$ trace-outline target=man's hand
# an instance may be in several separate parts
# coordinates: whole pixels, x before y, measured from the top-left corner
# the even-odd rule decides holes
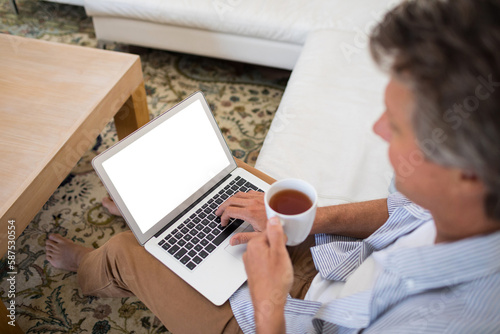
[[[255,311],[256,327],[259,333],[285,333],[284,308],[288,294],[291,288],[293,281],[293,267],[288,253],[286,247],[286,236],[278,218],[274,217],[268,221],[266,231],[251,239],[248,244],[247,249],[243,256],[243,259],[248,278],[248,283]]]
[[[264,199],[264,193],[253,191],[247,192],[249,193],[240,192],[223,202],[214,214],[221,217],[221,225],[226,226],[230,218],[242,219],[251,224],[255,232],[248,232],[238,233],[231,238],[230,243],[232,245],[236,245],[246,243],[261,232],[265,230],[267,218],[265,210]]]

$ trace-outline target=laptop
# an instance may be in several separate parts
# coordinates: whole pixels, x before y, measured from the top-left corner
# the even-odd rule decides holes
[[[237,165],[201,91],[197,92],[145,125],[93,159],[92,164],[98,175],[140,244],[150,253],[215,305],[222,305],[247,279],[242,258],[246,245],[230,246],[229,239],[236,233],[252,230],[251,225],[244,221],[232,219],[226,228],[222,228],[219,218],[214,213],[221,203],[239,191],[266,191],[270,185]]]

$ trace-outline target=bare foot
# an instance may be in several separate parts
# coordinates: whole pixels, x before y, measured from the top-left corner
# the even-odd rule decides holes
[[[63,269],[76,272],[83,256],[92,251],[94,249],[75,244],[75,243],[57,234],[50,234],[46,242],[46,259],[56,268]]]
[[[111,214],[118,216],[122,216],[115,203],[110,197],[106,197],[102,199],[102,203],[103,207],[107,209]]]

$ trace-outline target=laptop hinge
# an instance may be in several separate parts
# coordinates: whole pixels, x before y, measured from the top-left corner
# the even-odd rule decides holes
[[[211,188],[199,198],[183,211],[177,216],[173,219],[154,235],[154,237],[158,238],[161,234],[189,211],[210,194],[212,191],[218,187],[223,183],[229,178],[230,178],[232,174],[229,174],[226,176],[220,181]]]

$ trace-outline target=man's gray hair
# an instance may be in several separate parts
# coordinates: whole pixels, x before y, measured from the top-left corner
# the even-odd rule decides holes
[[[371,35],[370,46],[373,58],[381,67],[404,80],[409,86],[415,97],[416,102],[412,122],[418,143],[427,159],[444,166],[459,168],[483,181],[488,191],[485,200],[486,213],[491,219],[500,220],[500,2],[493,0],[417,0],[403,2],[387,14]]]

